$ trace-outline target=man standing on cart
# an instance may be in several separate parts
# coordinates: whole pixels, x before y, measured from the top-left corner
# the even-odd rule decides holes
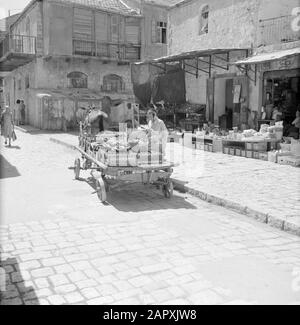
[[[152,141],[155,139],[159,140],[158,141],[160,145],[161,143],[161,148],[163,156],[164,156],[165,153],[168,136],[168,131],[166,127],[164,122],[160,119],[158,118],[157,113],[154,108],[152,108],[148,110],[147,114],[148,130],[148,134]]]

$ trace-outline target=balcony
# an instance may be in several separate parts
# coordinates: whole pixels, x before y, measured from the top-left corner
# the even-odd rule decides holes
[[[23,35],[15,35],[7,34],[4,39],[0,43],[0,71],[11,71],[17,68],[30,62],[35,57],[36,53],[36,37]]]
[[[292,26],[292,22],[295,17],[290,15],[288,16],[283,16],[269,19],[261,20],[259,21],[260,39],[259,45],[267,45],[283,43],[287,42],[291,42],[300,40],[300,36],[299,32],[293,30]]]
[[[82,40],[73,39],[73,54],[76,55],[89,56],[101,58],[101,59],[110,61],[127,62],[137,61],[140,60],[140,45],[133,45],[117,43],[105,43],[96,41]]]

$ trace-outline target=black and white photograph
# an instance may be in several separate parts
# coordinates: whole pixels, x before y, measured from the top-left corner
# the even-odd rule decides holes
[[[199,323],[203,306],[300,305],[300,0],[0,0],[0,301],[1,311],[10,305],[97,305],[97,320],[135,322],[161,320],[169,323],[187,320]]]

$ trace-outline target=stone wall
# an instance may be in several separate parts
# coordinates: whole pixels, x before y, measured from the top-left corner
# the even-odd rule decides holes
[[[150,59],[160,57],[167,55],[167,44],[154,43],[152,40],[152,21],[158,22],[157,21],[168,22],[168,13],[167,8],[148,4],[144,4],[142,11],[144,17],[142,25],[142,60],[146,59]]]
[[[134,97],[132,87],[130,69],[130,65],[120,65],[113,63],[104,64],[99,60],[91,58],[87,59],[57,57],[47,58],[38,57],[34,61],[11,72],[5,79],[5,92],[4,96],[8,96],[10,104],[14,107],[16,99],[21,99],[25,100],[27,121],[32,125],[39,126],[38,107],[39,103],[36,94],[38,89],[45,90],[62,89],[68,89],[68,84],[67,73],[74,71],[79,71],[88,75],[88,89],[96,93],[100,97],[108,96],[114,99],[121,99],[125,101],[133,101]],[[108,74],[116,74],[122,77],[125,86],[125,90],[118,92],[104,92],[100,90],[103,83],[103,77]],[[25,88],[25,79],[29,77],[29,88]]]
[[[130,93],[132,90],[131,78],[129,65],[119,65],[115,62],[107,63],[106,64],[95,58],[76,58],[52,57],[50,58],[38,58],[36,68],[38,72],[37,76],[37,88],[67,88],[68,86],[67,74],[74,71],[82,72],[88,76],[88,89],[100,91],[104,76],[108,74],[116,74],[122,77],[123,81],[125,84],[125,92]]]
[[[215,48],[250,48],[256,41],[259,1],[257,0],[240,0],[236,1],[226,0],[221,1],[217,0],[206,1],[204,0],[194,0],[178,6],[171,9],[169,13],[169,45],[168,50],[169,54],[179,53],[185,51]],[[208,34],[199,33],[199,18],[201,10],[204,4],[209,4]]]

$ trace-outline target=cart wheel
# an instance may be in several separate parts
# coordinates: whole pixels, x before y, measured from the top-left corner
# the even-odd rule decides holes
[[[91,165],[89,161],[86,159],[83,160],[82,169],[85,170],[89,169]]]
[[[80,159],[78,158],[76,159],[75,160],[74,165],[74,169],[75,179],[79,179],[80,171],[80,167],[81,169],[80,164]]]
[[[96,179],[96,186],[98,198],[99,198],[101,202],[105,202],[107,198],[106,193],[105,185],[104,181],[101,176],[100,178]]]

